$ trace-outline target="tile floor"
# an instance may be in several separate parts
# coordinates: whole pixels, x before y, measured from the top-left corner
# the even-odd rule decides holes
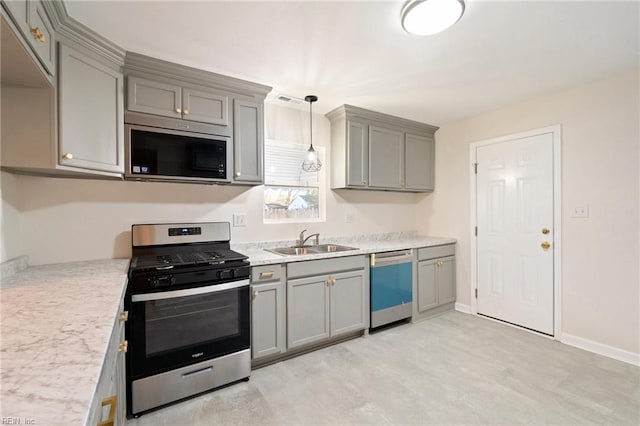
[[[547,424],[580,425],[585,424],[640,425],[640,368],[574,348],[537,335],[481,318],[456,312],[449,313],[415,324],[406,324],[362,338],[356,339],[253,371],[250,380],[130,420],[127,425],[284,425],[429,424],[538,425]]]

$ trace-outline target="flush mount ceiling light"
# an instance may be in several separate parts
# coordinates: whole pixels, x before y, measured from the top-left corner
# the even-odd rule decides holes
[[[443,31],[456,23],[462,16],[465,8],[465,4],[463,0],[410,0],[404,7],[401,14],[402,24],[404,30],[411,34],[418,35],[431,35]]]
[[[313,147],[312,138],[312,103],[318,100],[318,97],[314,95],[309,95],[305,97],[305,101],[309,102],[310,106],[310,146],[307,152],[307,158],[303,161],[302,166],[303,171],[310,172],[317,172],[321,170],[322,164],[318,156],[318,154]]]

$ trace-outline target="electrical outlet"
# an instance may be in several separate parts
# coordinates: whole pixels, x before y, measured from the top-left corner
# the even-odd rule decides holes
[[[589,208],[587,204],[581,204],[579,205],[575,205],[572,212],[571,217],[576,218],[588,218],[589,216]]]
[[[353,214],[351,212],[347,212],[346,214],[345,212],[345,218],[344,216],[345,223],[352,223],[353,221]]]
[[[233,214],[233,226],[236,227],[246,227],[247,223],[247,217],[245,213],[235,213],[237,214]]]

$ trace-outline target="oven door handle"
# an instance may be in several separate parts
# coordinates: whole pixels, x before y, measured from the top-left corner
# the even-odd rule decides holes
[[[243,280],[202,287],[170,291],[141,294],[132,295],[131,302],[142,302],[160,300],[181,297],[204,294],[213,293],[238,288],[249,285],[249,279],[245,279]]]

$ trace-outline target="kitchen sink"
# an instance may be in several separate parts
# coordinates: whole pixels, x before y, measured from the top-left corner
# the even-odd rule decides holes
[[[270,249],[266,249],[267,251],[278,254],[287,256],[302,255],[312,254],[329,253],[340,252],[352,250],[358,250],[356,248],[334,244],[322,244],[320,245],[307,246],[297,247],[283,247]]]

